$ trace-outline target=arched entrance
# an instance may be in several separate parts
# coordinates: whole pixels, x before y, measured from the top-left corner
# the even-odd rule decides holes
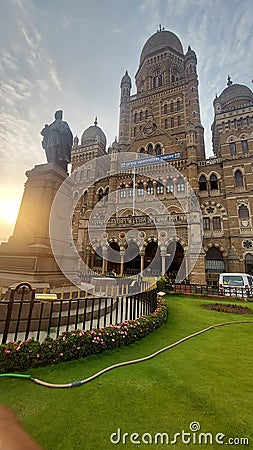
[[[217,286],[218,284],[219,274],[225,271],[225,264],[223,255],[221,251],[217,248],[213,246],[206,252],[205,264],[206,276],[207,284],[210,285]]]
[[[140,272],[140,253],[138,245],[134,242],[130,241],[127,246],[125,252],[124,273],[129,275],[136,274]]]
[[[245,272],[250,275],[253,275],[253,255],[249,253],[247,255],[246,253],[245,260]]]
[[[110,243],[108,249],[108,263],[107,268],[108,272],[112,272],[112,271],[119,275],[120,271],[120,248],[117,242],[113,241],[111,242]]]
[[[152,241],[147,244],[147,245],[145,249],[144,264],[144,268],[147,275],[158,276],[162,275],[161,274],[162,267],[161,262],[161,255],[160,248],[157,243],[158,242]]]
[[[184,258],[184,249],[182,245],[178,242],[177,241],[173,241],[167,246],[166,255],[166,271],[167,275],[170,280],[175,280],[176,277],[180,267]]]

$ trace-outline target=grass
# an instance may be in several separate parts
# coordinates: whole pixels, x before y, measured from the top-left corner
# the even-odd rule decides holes
[[[214,301],[180,296],[167,298],[169,317],[166,324],[143,340],[128,347],[110,351],[75,361],[28,371],[35,377],[52,382],[63,383],[83,379],[108,366],[123,361],[143,357],[192,333],[214,324],[227,321],[250,320],[250,324],[239,324],[218,328],[196,337],[146,362],[114,370],[81,387],[70,389],[50,389],[38,386],[27,380],[5,379],[0,380],[1,403],[11,407],[18,415],[24,427],[45,450],[108,450],[112,448],[132,449],[136,446],[126,437],[126,444],[113,445],[110,441],[110,435],[120,428],[123,433],[139,433],[141,437],[145,431],[153,435],[159,432],[167,432],[172,439],[173,435],[183,429],[188,433],[190,422],[197,421],[201,426],[201,431],[214,434],[223,433],[226,437],[223,442],[230,437],[247,437],[253,447],[252,403],[253,399],[252,388],[253,318],[207,310],[201,306]],[[149,448],[166,448],[170,446],[152,444]],[[175,449],[184,449],[185,445],[179,442],[175,445]],[[220,448],[219,444],[214,443],[211,448]],[[144,448],[148,445],[143,443],[137,446]],[[247,306],[253,309],[253,304],[248,302]],[[237,445],[240,449],[246,446]]]

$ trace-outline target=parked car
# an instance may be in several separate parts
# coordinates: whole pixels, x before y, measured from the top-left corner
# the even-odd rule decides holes
[[[222,295],[236,297],[244,298],[249,297],[253,297],[253,278],[251,275],[243,273],[221,273],[219,277],[219,294]]]

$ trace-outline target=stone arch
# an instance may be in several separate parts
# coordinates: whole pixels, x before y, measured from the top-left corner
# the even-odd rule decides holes
[[[226,258],[228,254],[227,251],[219,242],[215,241],[213,241],[209,242],[205,247],[204,245],[204,251],[207,252],[210,248],[214,247],[218,249],[223,254],[224,258]]]

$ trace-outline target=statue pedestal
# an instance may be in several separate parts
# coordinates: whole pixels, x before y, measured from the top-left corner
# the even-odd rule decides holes
[[[68,175],[61,167],[54,163],[46,163],[48,164],[36,165],[33,169],[26,172],[27,179],[19,212],[14,231],[8,242],[0,244],[0,285],[7,287],[19,282],[27,281],[34,285],[44,283],[51,286],[61,286],[65,283],[69,284],[59,268],[55,260],[50,246],[49,229],[49,220],[51,208],[54,198],[59,188]]]

